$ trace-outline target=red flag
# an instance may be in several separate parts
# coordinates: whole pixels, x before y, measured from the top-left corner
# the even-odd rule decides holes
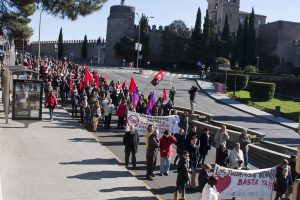
[[[79,86],[81,91],[83,88],[83,84],[81,79],[80,81],[80,85]]]
[[[106,74],[107,73],[105,73],[103,78],[106,83],[107,78],[106,75]]]
[[[122,85],[122,90],[124,90],[126,86],[126,79]]]
[[[133,78],[134,77],[131,77],[129,86],[129,90],[130,94],[132,94],[136,87],[136,84]]]
[[[167,96],[166,89],[164,88],[162,96],[162,99],[163,101],[167,99]]]
[[[69,86],[70,89],[74,88],[73,87],[73,83],[72,79],[70,79]]]
[[[93,78],[94,76],[95,88],[98,89],[99,89],[99,79],[97,73],[94,73]]]
[[[159,71],[155,76],[151,82],[152,85],[155,86],[162,80],[163,80],[164,77],[162,69],[159,70]]]
[[[119,94],[122,88],[120,81],[119,79],[116,85],[117,94],[118,92]]]
[[[86,67],[85,71],[84,82],[85,86],[88,82],[91,87],[92,83],[92,78],[90,73],[88,69]]]

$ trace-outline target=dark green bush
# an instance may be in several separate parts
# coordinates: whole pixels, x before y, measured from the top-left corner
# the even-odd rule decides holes
[[[249,86],[250,96],[253,102],[254,101],[269,101],[274,97],[275,87],[275,83],[264,82],[260,82],[250,81]]]
[[[227,90],[232,91],[234,90],[235,80],[235,75],[236,77],[236,91],[239,91],[244,89],[247,88],[248,83],[249,79],[249,77],[248,75],[238,74],[228,74],[227,77],[227,81],[226,86],[227,84]],[[214,79],[214,82],[218,82],[226,84],[225,83],[225,74],[218,74],[217,78]]]

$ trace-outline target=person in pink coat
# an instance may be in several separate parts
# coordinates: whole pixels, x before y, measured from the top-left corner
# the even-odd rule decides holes
[[[49,109],[50,116],[50,120],[53,120],[53,112],[55,107],[56,109],[57,105],[57,99],[52,90],[50,90],[47,97],[46,96],[45,103],[45,107],[48,107]]]
[[[165,130],[162,137],[160,139],[160,147],[159,145],[160,151],[160,176],[164,175],[168,176],[168,172],[169,172],[171,158],[173,154],[173,151],[172,144],[176,143],[176,138],[173,136],[171,134],[169,130]]]

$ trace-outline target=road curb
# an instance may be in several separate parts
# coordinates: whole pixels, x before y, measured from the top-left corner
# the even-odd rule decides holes
[[[271,122],[273,122],[280,125],[295,131],[296,132],[297,132],[297,128],[293,128],[287,125],[283,124],[282,124],[279,122],[266,118],[255,114],[251,112],[249,112],[234,106],[229,104],[227,104],[220,100],[216,98],[215,98],[208,93],[208,92],[203,89],[202,88],[200,84],[198,83],[197,79],[195,79],[196,83],[201,90],[202,91],[209,97],[214,100],[218,102],[231,107],[235,109],[251,115],[268,121]]]

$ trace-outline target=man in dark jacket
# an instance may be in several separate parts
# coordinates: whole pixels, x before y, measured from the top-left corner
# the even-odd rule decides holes
[[[130,131],[125,132],[125,134],[123,138],[123,143],[125,146],[125,166],[128,167],[129,160],[130,154],[131,152],[132,164],[133,168],[136,168],[136,155],[134,155],[138,152],[139,138],[138,133],[134,128],[134,126],[130,126]]]
[[[183,153],[183,155],[180,160],[177,167],[177,175],[176,186],[176,191],[174,197],[175,200],[179,199],[178,198],[178,192],[181,192],[182,196],[182,199],[186,199],[185,194],[185,188],[189,180],[189,173],[190,169],[189,164],[189,153],[186,149]]]
[[[195,110],[195,103],[196,103],[195,101],[196,97],[196,93],[198,90],[199,89],[195,86],[192,86],[188,92],[190,94],[190,98],[191,112],[193,114]]]
[[[244,160],[244,165],[246,169],[251,169],[248,166],[248,158],[249,144],[251,144],[251,140],[249,136],[248,137],[247,132],[244,128],[244,131],[243,129],[239,138],[239,142],[241,147],[242,152],[243,150]]]
[[[199,160],[199,164],[203,165],[205,161],[206,156],[208,152],[211,148],[211,142],[210,138],[209,131],[206,127],[203,131],[202,135],[200,137],[200,147],[199,151],[200,155]]]
[[[192,138],[196,138],[198,139],[197,141],[197,145],[200,143],[199,138],[200,140],[200,136],[197,131],[197,127],[195,126],[193,126],[190,132],[187,134],[186,139],[186,148],[188,147]]]
[[[160,131],[156,130],[148,137],[148,144],[146,156],[147,164],[147,173],[146,175],[148,180],[154,180],[151,178],[155,176],[153,173],[154,170],[156,165],[157,160],[157,156],[159,148],[159,132]]]
[[[199,145],[197,145],[198,141],[197,137],[192,137],[190,140],[190,144],[188,145],[187,150],[189,151],[190,159],[191,177],[190,184],[190,188],[192,189],[196,189],[196,174],[197,166],[199,158]]]

